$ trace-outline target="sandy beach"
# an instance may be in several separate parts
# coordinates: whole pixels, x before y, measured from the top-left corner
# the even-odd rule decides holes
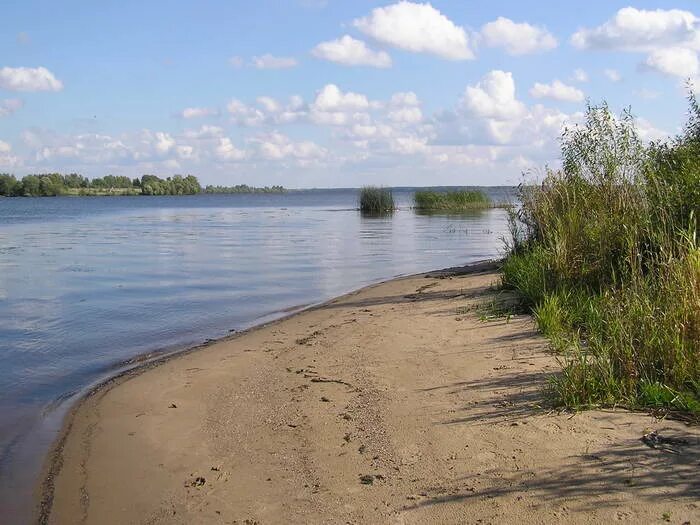
[[[559,366],[527,315],[485,320],[477,307],[493,299],[498,276],[491,264],[471,272],[437,273],[397,279],[352,293],[319,307],[115,378],[84,399],[67,420],[64,435],[47,466],[48,480],[42,485],[40,522],[57,524],[196,523],[266,524],[271,523],[700,523],[700,429],[679,422],[618,410],[560,413],[547,408],[543,387]],[[662,439],[645,443],[641,437],[655,430]]]

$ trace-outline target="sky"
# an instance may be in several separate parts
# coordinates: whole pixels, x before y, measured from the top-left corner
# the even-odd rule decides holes
[[[687,84],[700,76],[700,6],[693,0],[622,1],[484,0],[397,2],[321,0],[235,1],[65,1],[5,0],[0,7],[0,171],[22,176],[30,173],[77,172],[89,176],[194,174],[205,184],[282,185],[286,187],[354,187],[366,184],[402,186],[515,184],[547,167],[558,167],[561,130],[581,122],[587,103],[607,102],[616,114],[630,106],[643,140],[659,140],[678,133],[687,115]]]

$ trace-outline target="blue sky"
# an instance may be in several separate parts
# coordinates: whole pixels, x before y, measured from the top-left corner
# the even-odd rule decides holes
[[[77,171],[89,176],[194,173],[205,183],[333,187],[362,185],[507,184],[520,182],[523,171],[557,165],[560,130],[579,121],[587,99],[595,103],[605,99],[617,111],[629,105],[639,118],[640,134],[650,141],[678,131],[687,111],[683,82],[700,76],[700,12],[695,2],[529,1],[342,2],[331,0],[289,0],[285,2],[147,2],[9,1],[2,3],[0,22],[0,170],[21,176],[31,172]]]

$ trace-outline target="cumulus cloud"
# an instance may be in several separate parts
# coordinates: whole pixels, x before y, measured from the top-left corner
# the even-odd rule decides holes
[[[622,76],[616,69],[612,69],[608,68],[603,71],[603,73],[607,79],[611,81],[616,83],[621,81],[622,80]]]
[[[575,87],[565,84],[559,80],[554,80],[552,83],[548,84],[536,82],[530,90],[530,95],[536,98],[548,98],[561,101],[576,102],[580,102],[584,100],[584,94],[582,91]]]
[[[185,108],[180,114],[182,118],[189,119],[200,118],[209,116],[216,115],[216,110],[210,108],[202,107],[191,107],[189,108]]]
[[[43,67],[32,68],[24,67],[13,68],[9,67],[4,67],[0,69],[0,88],[12,91],[23,91],[27,92],[46,91],[59,91],[63,89],[63,85],[61,81],[56,78],[52,72]]]
[[[328,84],[319,91],[313,104],[313,107],[322,111],[329,111],[353,109],[363,110],[369,108],[369,99],[364,95],[351,92],[343,92],[334,84]]]
[[[259,157],[266,160],[282,160],[290,158],[302,161],[308,161],[323,158],[326,154],[326,150],[312,141],[303,141],[295,142],[285,135],[275,131],[252,138],[249,142],[254,146]]]
[[[296,59],[292,57],[279,57],[268,54],[260,56],[253,56],[252,61],[253,65],[258,69],[282,69],[295,67],[299,64]]]
[[[16,156],[12,154],[12,148],[9,143],[0,140],[0,166],[7,168],[14,168],[20,164],[20,159]]]
[[[652,51],[644,63],[647,68],[654,70],[667,75],[683,78],[696,77],[700,71],[700,65],[697,53],[691,49],[678,47],[671,47]]]
[[[401,1],[385,7],[374,8],[368,16],[356,19],[353,23],[356,28],[377,41],[407,51],[417,53],[429,53],[450,60],[465,60],[475,58],[465,29],[455,24],[438,10],[428,3],[417,3],[406,1]]]
[[[506,120],[518,117],[524,112],[524,105],[515,98],[515,83],[511,73],[498,70],[493,70],[485,75],[476,85],[467,87],[462,100],[462,105],[467,111],[476,116],[501,120]]]
[[[218,159],[227,162],[233,162],[240,161],[246,158],[246,152],[237,148],[233,143],[229,137],[221,137],[218,141],[218,143],[215,149],[215,153]]]
[[[364,41],[355,39],[348,35],[345,35],[338,39],[320,43],[312,50],[312,54],[318,58],[345,65],[354,66],[368,66],[380,68],[385,68],[390,67],[392,63],[391,58],[385,51],[375,51],[369,48]]]
[[[22,108],[24,104],[22,100],[18,99],[7,99],[3,100],[0,100],[0,118],[10,115]]]
[[[223,128],[218,126],[204,125],[197,129],[189,129],[184,132],[184,136],[189,139],[202,140],[215,139],[223,136],[224,132]]]
[[[571,36],[571,44],[580,49],[595,49],[635,51],[651,51],[660,47],[679,46],[688,46],[697,48],[700,43],[699,33],[700,29],[700,20],[691,12],[677,9],[663,10],[664,9],[648,10],[627,7],[621,9],[609,20],[597,27],[580,29]]]
[[[589,78],[587,72],[580,68],[578,68],[574,70],[573,76],[573,80],[577,82],[582,83],[588,82]]]
[[[170,151],[175,145],[175,141],[172,136],[168,133],[164,132],[156,132],[154,144],[155,148],[159,153],[164,154]]]
[[[244,61],[242,57],[238,56],[231,56],[228,61],[230,66],[234,68],[239,68],[243,67],[244,63]]]
[[[295,95],[290,97],[286,103],[277,100],[268,96],[261,96],[256,99],[257,106],[248,105],[237,99],[232,99],[226,106],[228,112],[231,116],[231,120],[238,125],[249,127],[261,126],[268,124],[283,124],[295,122],[303,119],[308,113],[307,108],[301,97]]]
[[[505,17],[498,17],[497,19],[484,25],[481,30],[481,36],[485,44],[490,47],[501,47],[510,55],[521,55],[545,51],[553,49],[558,45],[556,38],[544,28],[534,26],[527,23],[517,23]]]

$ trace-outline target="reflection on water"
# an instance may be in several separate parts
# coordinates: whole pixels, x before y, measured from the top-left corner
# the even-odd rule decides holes
[[[0,199],[0,412],[0,499],[6,500],[10,489],[22,480],[13,470],[28,432],[45,427],[44,411],[57,399],[82,388],[126,360],[143,353],[183,347],[245,328],[297,305],[314,303],[392,276],[445,267],[497,256],[506,227],[504,210],[496,209],[456,216],[417,214],[405,207],[388,216],[365,217],[355,210],[354,191],[266,196],[206,196],[171,198],[111,198]],[[409,202],[410,195],[397,193],[399,204]],[[54,436],[49,432],[39,440],[45,446]]]

